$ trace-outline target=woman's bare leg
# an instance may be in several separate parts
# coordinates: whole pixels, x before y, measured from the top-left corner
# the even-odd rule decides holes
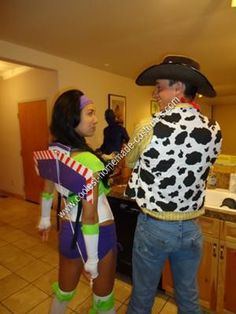
[[[76,287],[79,281],[81,273],[83,269],[83,264],[80,258],[72,259],[67,258],[61,255],[60,254],[59,263],[59,283],[60,289],[66,292],[67,291],[73,291]]]
[[[115,250],[111,250],[103,259],[99,261],[98,269],[99,275],[94,281],[93,288],[93,311],[99,314],[114,314],[115,310],[113,290],[115,278],[116,266],[116,254]]]
[[[115,279],[116,267],[116,251],[114,250],[110,250],[106,256],[101,260],[99,261],[98,270],[99,276],[94,280],[93,285],[93,292],[97,295],[101,296],[105,296],[111,293],[113,289]]]
[[[58,287],[56,283],[55,291],[55,295],[52,303],[50,313],[53,314],[64,314],[66,310],[69,300],[73,298],[74,293],[73,293],[79,281],[83,266],[82,260],[78,258],[76,259],[69,259],[61,255],[60,254],[59,265],[59,278]]]

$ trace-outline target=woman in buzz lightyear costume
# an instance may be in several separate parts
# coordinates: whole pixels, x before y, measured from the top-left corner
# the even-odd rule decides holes
[[[106,178],[102,178],[99,182],[93,189],[93,205],[82,199],[78,202],[75,202],[77,198],[73,194],[68,197],[66,202],[74,205],[61,221],[61,225],[59,237],[59,275],[58,282],[53,284],[54,298],[52,302],[50,313],[55,314],[65,313],[68,303],[73,297],[82,272],[85,271],[87,275],[93,282],[93,305],[88,313],[111,314],[115,313],[113,289],[115,277],[116,261],[116,236],[114,218],[107,200],[106,195],[109,191],[109,189]],[[93,171],[93,175],[97,181],[100,172],[105,169],[102,161],[95,155],[93,151],[86,142],[85,138],[94,135],[96,129],[97,119],[93,102],[86,97],[80,90],[68,90],[59,96],[54,105],[51,122],[50,130],[55,142],[58,142],[71,148],[71,158]],[[54,183],[46,182],[44,191],[42,194],[41,219],[38,227],[43,240],[47,240],[50,227],[50,211],[52,203]],[[82,214],[78,220],[79,214],[78,212],[80,208]],[[72,221],[73,229],[70,220]]]

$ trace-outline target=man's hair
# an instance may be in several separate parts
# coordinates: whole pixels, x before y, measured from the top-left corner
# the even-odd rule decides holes
[[[184,94],[188,99],[192,100],[196,97],[197,91],[197,87],[192,85],[193,84],[184,81],[180,81],[185,85],[185,89]],[[177,82],[179,81],[175,80],[169,80],[169,86],[171,86]]]
[[[114,111],[111,109],[107,109],[105,112],[105,118],[108,124],[110,124],[115,123],[116,119],[116,117]]]

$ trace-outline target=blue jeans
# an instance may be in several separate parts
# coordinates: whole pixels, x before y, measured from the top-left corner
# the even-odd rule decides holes
[[[202,248],[202,235],[201,230],[196,220],[178,221],[166,221],[156,220],[140,212],[135,233],[133,251],[133,289],[129,305],[127,314],[147,314],[151,313],[161,275],[166,259],[169,258],[174,282],[175,296],[179,314],[197,314],[202,313],[198,301],[198,291],[196,278],[201,258]]]

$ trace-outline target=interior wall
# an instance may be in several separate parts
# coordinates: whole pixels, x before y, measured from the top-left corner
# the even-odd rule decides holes
[[[48,104],[50,104],[58,87],[57,73],[54,71],[48,71],[36,69],[33,69],[29,71],[7,80],[0,80],[0,114],[1,118],[0,129],[0,172],[1,176],[0,181],[0,190],[6,191],[14,194],[23,196],[24,194],[23,166],[22,165],[21,150],[20,133],[18,117],[18,103],[37,100],[46,99]],[[50,115],[50,106],[48,106],[48,115]]]
[[[208,118],[212,118],[212,105],[207,104],[203,103],[201,103],[201,105],[199,101],[200,107],[202,109],[200,109],[203,115],[207,116]]]
[[[222,131],[223,139],[222,150],[222,154],[232,155],[236,155],[236,125],[235,121],[236,113],[236,102],[235,104],[231,104],[226,106],[222,104],[223,105],[217,105],[213,107],[213,116],[215,120],[217,120],[220,125]]]

